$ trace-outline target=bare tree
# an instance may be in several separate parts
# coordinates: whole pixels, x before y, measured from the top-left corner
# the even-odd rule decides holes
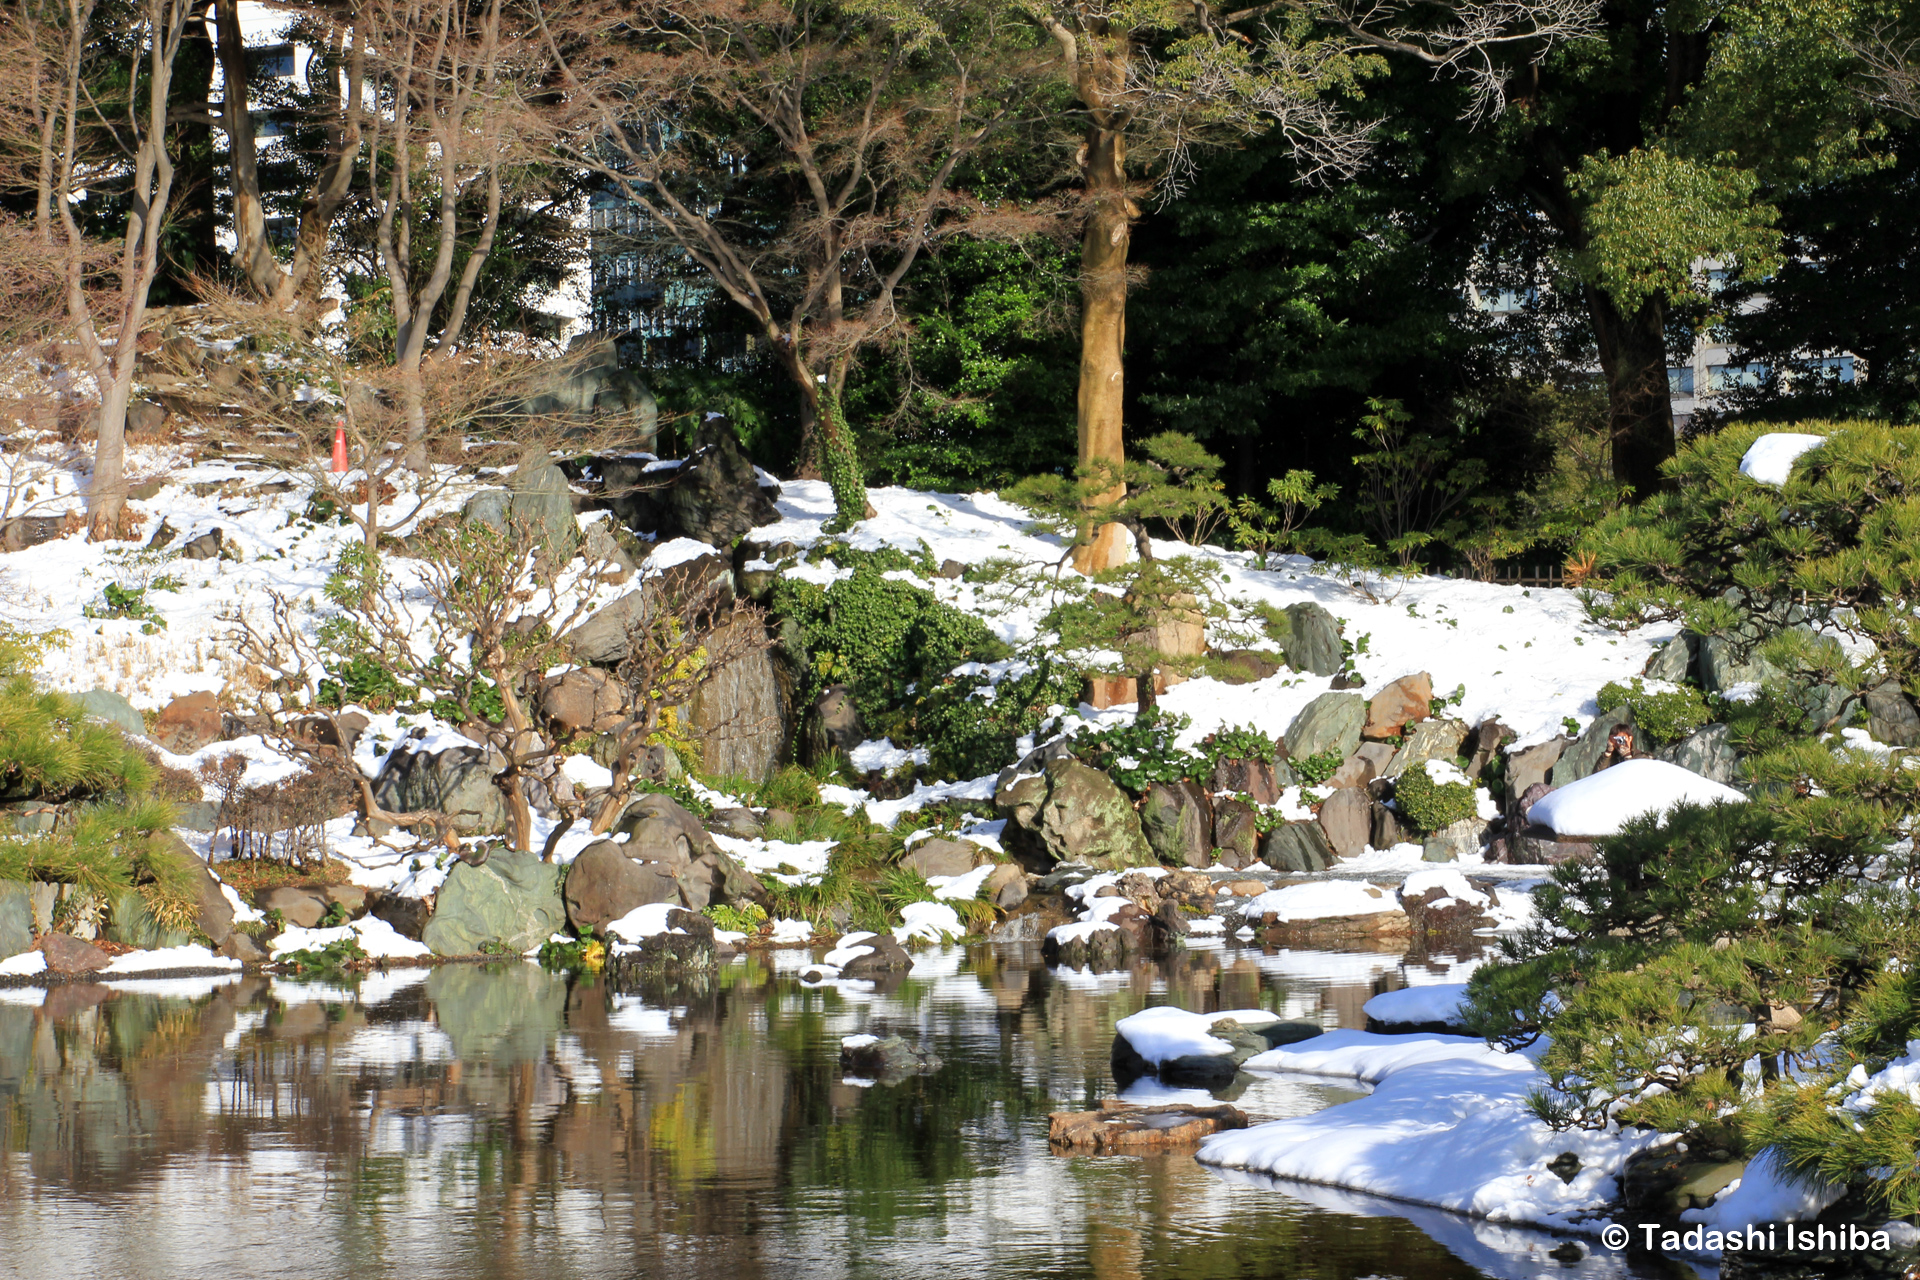
[[[95,0],[69,0],[60,8],[42,0],[11,7],[0,15],[4,54],[26,82],[26,92],[8,103],[7,142],[34,141],[35,231],[60,258],[67,326],[97,398],[93,468],[88,493],[89,533],[95,540],[118,536],[126,499],[125,424],[136,372],[138,338],[162,254],[160,239],[174,195],[174,165],[167,148],[171,78],[195,0],[140,0],[107,31],[97,17]],[[96,193],[113,197],[124,208],[125,224],[117,249],[105,263],[82,227],[77,202]],[[124,79],[124,97],[102,96],[117,79]]]
[[[750,321],[799,395],[804,436],[802,474],[824,475],[833,488],[839,528],[870,513],[842,393],[862,349],[900,334],[897,290],[919,257],[941,237],[1031,232],[1035,220],[984,206],[955,189],[956,174],[1000,128],[1028,109],[1034,61],[1028,40],[996,6],[954,0],[916,5],[716,0],[548,0],[542,14],[572,110],[554,136],[557,149],[598,173],[641,213],[639,234],[686,256]],[[770,208],[743,204],[743,176],[751,172],[763,195],[779,190]]]

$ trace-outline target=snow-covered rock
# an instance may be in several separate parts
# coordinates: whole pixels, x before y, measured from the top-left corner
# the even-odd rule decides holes
[[[1760,483],[1779,486],[1788,482],[1794,464],[1802,455],[1824,443],[1826,436],[1801,433],[1770,433],[1758,437],[1743,456],[1739,469],[1741,473]]]
[[[1704,805],[1746,802],[1746,796],[1740,791],[1664,761],[1632,758],[1555,790],[1532,805],[1528,812],[1529,821],[1549,828],[1562,837],[1593,838],[1617,834],[1628,820],[1645,815],[1663,816],[1681,804]]]

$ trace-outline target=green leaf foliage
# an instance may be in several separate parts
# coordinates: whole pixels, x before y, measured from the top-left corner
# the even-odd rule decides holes
[[[1597,696],[1598,707],[1604,714],[1624,706],[1632,710],[1635,726],[1647,733],[1655,742],[1663,745],[1677,742],[1708,722],[1711,717],[1705,701],[1699,690],[1690,686],[1661,691],[1647,689],[1644,679],[1636,677],[1625,685],[1612,681],[1602,687]]]
[[[1475,788],[1467,782],[1435,782],[1428,771],[1430,761],[1421,761],[1408,766],[1395,782],[1394,801],[1397,811],[1420,831],[1433,832],[1476,814]]]

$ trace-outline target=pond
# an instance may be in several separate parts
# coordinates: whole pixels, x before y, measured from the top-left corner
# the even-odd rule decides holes
[[[1108,974],[1049,970],[1034,952],[980,947],[920,953],[913,973],[888,987],[804,984],[802,952],[746,957],[716,973],[629,994],[523,963],[396,970],[334,985],[256,977],[0,991],[0,1273],[144,1277],[760,1277],[1417,1277],[1654,1276],[1555,1237],[1317,1187],[1272,1183],[1203,1168],[1188,1155],[1067,1157],[1049,1152],[1046,1115],[1115,1095],[1108,1059],[1116,1019],[1155,1003],[1205,1010],[1259,1005],[1333,1026],[1362,1026],[1361,1004],[1378,989],[1446,977],[1447,959],[1269,949],[1199,950]],[[847,1082],[837,1066],[842,1036],[895,1032],[941,1055],[941,1070],[892,1084]],[[1245,1076],[1220,1094],[1258,1119],[1300,1114],[1357,1097],[1357,1082]]]

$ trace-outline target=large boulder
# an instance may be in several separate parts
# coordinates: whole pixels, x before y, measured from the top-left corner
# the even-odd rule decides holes
[[[24,952],[30,948],[36,933],[31,892],[29,886],[23,882],[0,880],[0,959]]]
[[[1307,873],[1327,870],[1333,859],[1334,851],[1319,823],[1313,819],[1282,824],[1268,833],[1261,845],[1261,860],[1276,871]]]
[[[509,515],[514,524],[536,530],[542,543],[558,554],[571,556],[579,540],[578,526],[567,477],[560,467],[549,462],[541,465],[521,465],[510,482]]]
[[[1288,664],[1293,670],[1321,676],[1331,676],[1341,671],[1344,665],[1339,622],[1322,606],[1312,603],[1300,603],[1288,607],[1284,612],[1289,624],[1289,633],[1283,647]]]
[[[568,868],[563,895],[568,919],[577,932],[591,929],[604,932],[606,926],[644,904],[680,902],[680,886],[671,868],[659,863],[637,861],[628,856],[623,844],[610,840],[600,840],[585,848]]]
[[[1622,731],[1632,735],[1634,754],[1646,754],[1651,748],[1651,741],[1637,731],[1630,707],[1622,706],[1614,711],[1597,716],[1580,736],[1562,750],[1549,775],[1550,784],[1557,789],[1591,775],[1610,751],[1610,744],[1615,733]]]
[[[1002,910],[1009,910],[1022,904],[1027,898],[1029,893],[1026,876],[1018,865],[1010,863],[999,864],[988,877],[982,891],[984,897]]]
[[[107,925],[101,935],[108,941],[139,949],[160,949],[187,945],[195,940],[190,930],[169,927],[154,916],[137,889],[126,889],[109,898]]]
[[[88,942],[59,933],[48,933],[41,938],[39,945],[47,971],[63,975],[72,975],[105,969],[111,962],[111,957],[104,951]]]
[[[760,475],[746,455],[729,420],[722,414],[709,414],[694,435],[688,457],[676,468],[649,474],[644,483],[628,484],[626,493],[609,501],[616,514],[636,532],[657,534],[660,538],[689,537],[716,547],[730,547],[752,528],[777,522],[781,518],[773,499],[778,496],[778,486],[761,484]],[[613,466],[604,467],[610,494],[616,486]]]
[[[139,736],[147,733],[143,717],[122,695],[105,689],[94,689],[78,695],[74,698],[81,706],[88,717],[118,726],[127,734]]]
[[[1421,672],[1401,677],[1387,685],[1369,701],[1362,737],[1372,740],[1397,739],[1407,724],[1428,719],[1432,697],[1432,682],[1429,673]]]
[[[1460,820],[1427,835],[1422,843],[1422,858],[1428,862],[1452,862],[1478,853],[1487,824],[1474,816]]]
[[[324,893],[314,888],[295,886],[281,886],[265,890],[256,895],[255,906],[263,912],[277,912],[286,925],[301,928],[313,928],[318,926],[329,910],[330,901]]]
[[[935,838],[914,845],[900,860],[900,865],[926,878],[960,876],[969,873],[976,864],[977,856],[985,851],[971,842],[947,840]]]
[[[1367,702],[1360,694],[1349,692],[1328,692],[1310,702],[1296,715],[1286,731],[1285,741],[1289,758],[1300,761],[1335,750],[1343,761],[1358,748],[1367,714]]]
[[[1394,745],[1382,742],[1368,742],[1361,745],[1324,784],[1337,789],[1364,787],[1385,773],[1396,752]]]
[[[1254,804],[1269,805],[1277,803],[1281,793],[1281,782],[1273,761],[1264,759],[1229,758],[1224,756],[1215,763],[1209,790],[1215,793],[1227,792],[1247,796]]]
[[[625,847],[628,857],[641,861],[665,863],[678,872],[709,853],[719,853],[718,847],[700,820],[670,797],[654,793],[643,793],[635,798],[618,820],[615,829],[627,836]]]
[[[540,690],[538,705],[541,715],[558,734],[566,738],[585,731],[604,732],[612,729],[620,723],[625,702],[625,694],[620,682],[604,670],[588,667],[567,671],[556,681]]]
[[[394,750],[373,784],[374,800],[385,810],[396,813],[439,812],[449,815],[455,830],[468,835],[503,833],[509,820],[505,799],[492,779],[500,767],[485,748],[477,746],[448,748],[437,752]]]
[[[1414,764],[1430,760],[1449,760],[1459,754],[1468,734],[1467,726],[1458,720],[1443,719],[1439,720],[1424,720],[1414,725],[1412,730],[1383,772],[1382,777],[1394,779]]]
[[[1864,697],[1868,718],[1867,730],[1873,739],[1888,745],[1906,747],[1920,743],[1920,714],[1897,682],[1888,681],[1868,692]]]
[[[1242,868],[1256,860],[1260,841],[1255,812],[1252,807],[1236,799],[1224,798],[1214,801],[1213,841],[1215,857],[1218,863],[1232,869]]]
[[[742,777],[758,782],[771,778],[788,735],[786,708],[771,653],[763,644],[751,647],[716,672],[695,694],[691,709],[691,732],[699,746],[703,770],[708,776]],[[763,639],[762,623],[744,613],[725,625],[750,632],[749,641]],[[726,643],[727,635],[717,630],[714,636],[715,648]]]
[[[1213,861],[1212,818],[1207,793],[1195,782],[1184,780],[1176,783],[1155,783],[1148,789],[1140,810],[1143,832],[1149,845],[1161,862],[1177,866],[1206,867]]]
[[[1681,683],[1687,679],[1692,670],[1699,643],[1699,638],[1683,631],[1653,653],[1643,670],[1648,678],[1674,683]]]
[[[220,739],[222,732],[222,719],[216,695],[212,692],[202,691],[175,698],[159,713],[150,736],[154,742],[169,752],[182,755],[191,754]]]
[[[1661,751],[1660,758],[1718,783],[1732,784],[1736,781],[1739,756],[1730,740],[1730,727],[1722,722],[1705,726],[1681,741]]]
[[[1370,839],[1372,798],[1363,787],[1349,787],[1337,790],[1321,804],[1317,819],[1328,844],[1337,857],[1344,858],[1356,856],[1364,851]]]
[[[561,892],[562,869],[531,852],[496,851],[480,867],[458,860],[436,896],[434,913],[422,931],[422,941],[438,955],[471,955],[489,946],[518,955],[538,946],[566,924],[567,915]]]
[[[1547,741],[1508,753],[1506,776],[1507,793],[1511,796],[1520,796],[1532,786],[1547,782],[1552,770],[1569,744],[1566,737],[1556,737]]]
[[[1102,869],[1152,865],[1158,862],[1141,829],[1140,819],[1124,792],[1104,773],[1067,756],[1056,756],[1034,772],[1016,771],[997,788],[994,800],[997,809],[1009,819],[1008,832],[1019,855],[1044,867],[1058,861],[1076,862]]]

